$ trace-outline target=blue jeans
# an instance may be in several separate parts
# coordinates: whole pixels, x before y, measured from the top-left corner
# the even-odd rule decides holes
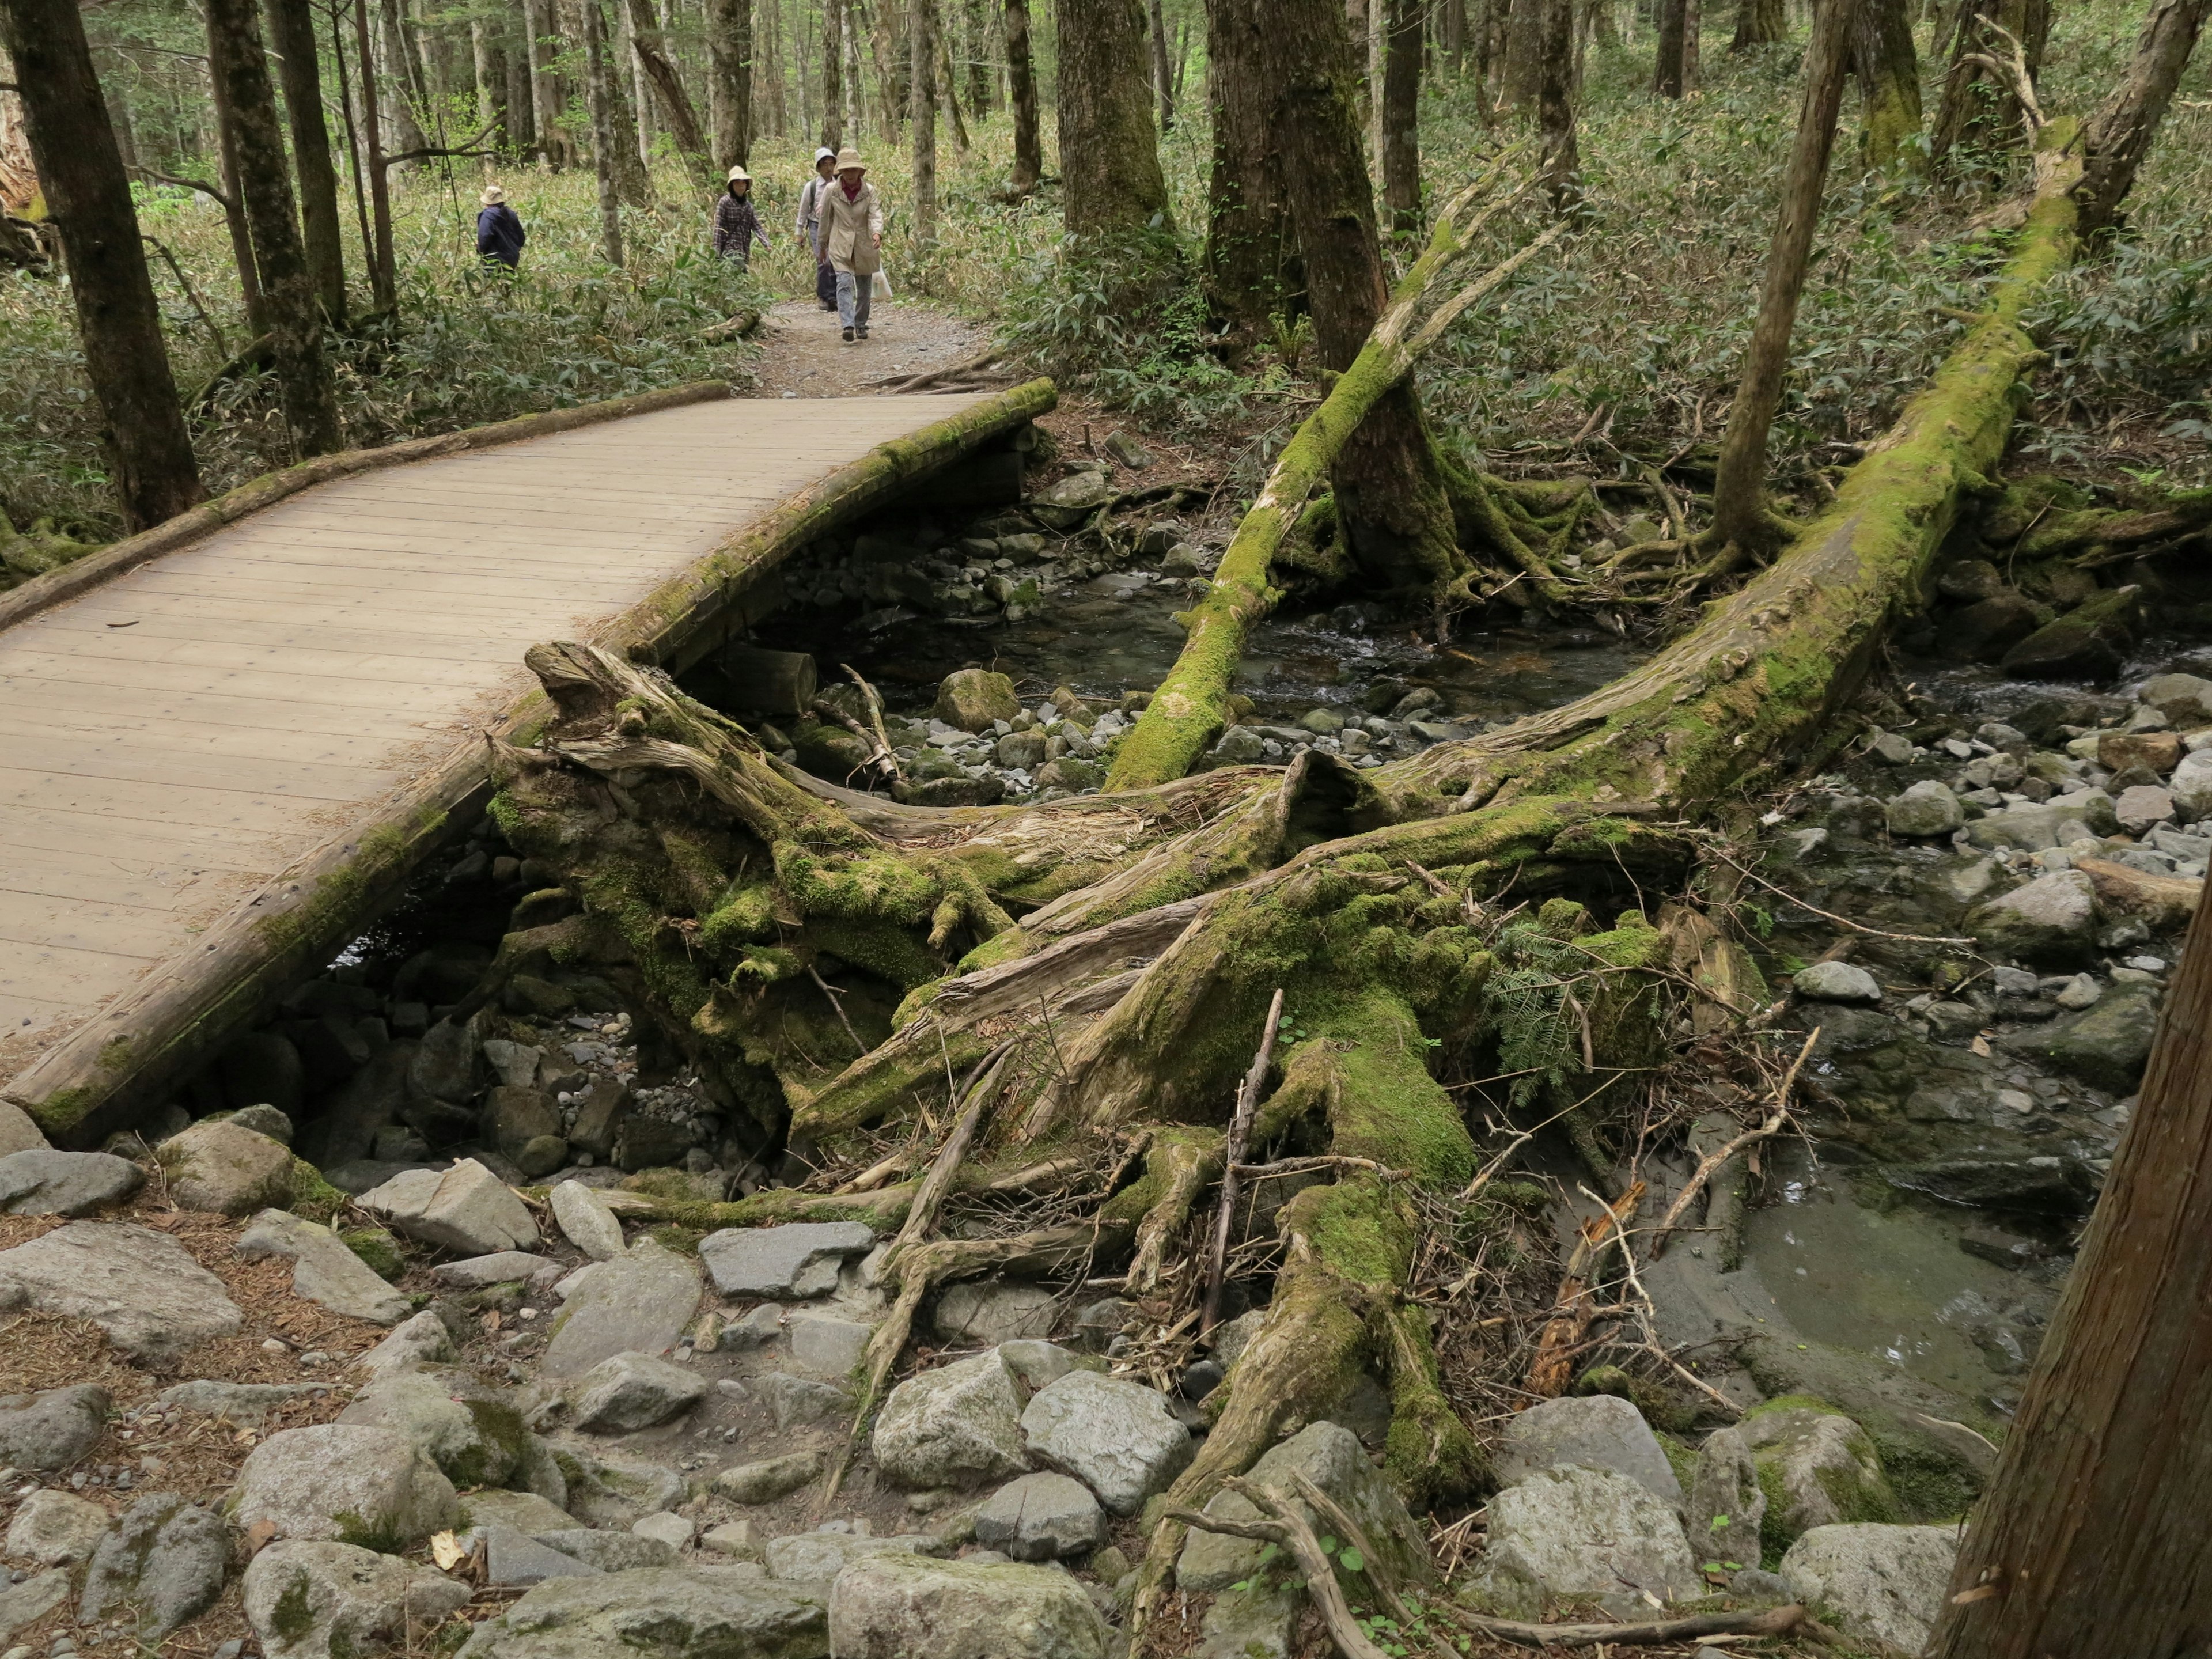
[[[872,277],[841,269],[836,272],[836,294],[842,327],[851,328],[864,335],[867,330],[872,299]]]

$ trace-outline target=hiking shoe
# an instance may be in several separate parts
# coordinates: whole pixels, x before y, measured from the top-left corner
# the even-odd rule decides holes
[[[868,337],[868,331],[865,328],[860,328],[857,331],[859,339],[866,340]]]
[[[853,342],[855,337],[855,330],[848,325],[842,330],[842,336],[843,340],[848,343]]]

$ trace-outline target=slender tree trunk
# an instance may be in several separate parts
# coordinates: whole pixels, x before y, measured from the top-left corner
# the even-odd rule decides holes
[[[965,0],[969,50],[968,71],[969,106],[979,125],[991,112],[994,77],[992,66],[991,10],[988,0]]]
[[[754,68],[754,30],[751,0],[708,0],[709,21],[708,41],[714,162],[721,170],[746,164],[749,155],[752,122],[751,100]]]
[[[2021,110],[2008,78],[1967,60],[1971,55],[1984,54],[2003,59],[2012,50],[2001,36],[1983,26],[1985,20],[1996,22],[2020,40],[2031,80],[2038,75],[2051,24],[2051,0],[1962,0],[1951,38],[1949,71],[1930,136],[1930,153],[1939,162],[1961,145],[1992,151],[2017,151],[2027,144]]]
[[[1653,89],[1659,97],[1681,98],[1686,88],[1685,53],[1688,0],[1657,0],[1657,30]]]
[[[1267,0],[1206,0],[1208,94],[1212,119],[1206,239],[1203,256],[1205,280],[1212,309],[1249,338],[1263,330],[1297,284],[1291,272],[1296,256],[1279,161],[1269,131],[1272,90],[1266,79],[1261,32],[1267,26]]]
[[[228,234],[240,279],[242,307],[250,332],[258,337],[267,331],[268,321],[250,225],[240,185],[235,131],[229,115],[225,89],[210,68],[209,80],[210,100],[216,117],[219,178],[225,193],[222,200]]]
[[[1686,0],[1684,9],[1682,49],[1682,87],[1685,94],[1697,90],[1702,83],[1701,49],[1702,46],[1702,0]]]
[[[1173,129],[1176,113],[1175,96],[1163,0],[1149,0],[1149,30],[1152,77],[1158,104],[1159,131],[1164,134]]]
[[[1538,108],[1543,151],[1540,169],[1547,194],[1556,212],[1567,213],[1582,202],[1574,89],[1575,0],[1547,0]]]
[[[2084,234],[2098,234],[2110,228],[2179,85],[2203,28],[2212,0],[2154,0],[2127,76],[2087,126],[2084,179],[2078,193]]]
[[[1468,32],[1467,0],[1444,0],[1438,22],[1438,43],[1443,55],[1449,62],[1451,75],[1456,80],[1465,74]]]
[[[1382,33],[1383,60],[1379,88],[1382,175],[1384,204],[1390,214],[1393,234],[1403,237],[1419,237],[1424,230],[1419,128],[1421,27],[1425,8],[1422,0],[1373,0],[1387,25]]]
[[[278,62],[291,137],[294,167],[299,182],[301,233],[310,280],[325,317],[334,325],[343,323],[346,307],[342,228],[337,185],[321,91],[313,11],[307,0],[267,0],[266,9],[271,42]]]
[[[1060,9],[1058,112],[1066,229],[1086,239],[1136,234],[1154,224],[1170,226],[1170,205],[1158,155],[1145,70],[1145,21],[1139,0],[1085,0]]]
[[[2197,908],[2142,1086],[2074,1267],[2042,1341],[1993,1477],[1971,1517],[1929,1652],[1936,1659],[2131,1659],[2201,1654],[2212,1637],[2212,1529],[2201,1523],[2212,1470],[2212,907]]]
[[[1322,367],[1342,373],[1355,360],[1386,301],[1387,285],[1352,88],[1358,75],[1337,0],[1268,0],[1261,33],[1263,79],[1272,95],[1269,123],[1303,258],[1317,356]],[[1451,503],[1423,421],[1417,393],[1408,379],[1380,398],[1340,455],[1333,474],[1339,527],[1361,571],[1382,591],[1438,591],[1456,566],[1457,550]]]
[[[696,110],[676,67],[667,55],[662,28],[647,0],[628,0],[635,49],[652,82],[668,128],[696,182],[703,189],[719,187],[708,138],[702,126]]]
[[[583,0],[582,21],[587,62],[587,100],[592,127],[593,165],[602,258],[617,269],[624,264],[616,167],[617,142],[611,117],[613,70],[601,0]]]
[[[1861,161],[1865,168],[1884,172],[1899,167],[1917,171],[1926,157],[1919,143],[1923,116],[1917,60],[1909,0],[1859,0],[1851,44],[1851,73],[1859,83],[1862,98]]]
[[[933,0],[908,0],[908,45],[909,63],[914,244],[918,257],[925,264],[933,257],[937,238],[936,154],[937,121]]]
[[[33,161],[64,252],[88,378],[100,408],[105,442],[126,529],[147,529],[194,505],[204,495],[163,337],[161,317],[131,199],[129,180],[101,97],[76,0],[0,0],[0,36],[15,66]]]
[[[1737,0],[1735,33],[1729,51],[1738,53],[1753,46],[1778,43],[1788,36],[1788,17],[1785,0]]]
[[[528,40],[533,133],[538,156],[557,170],[570,160],[567,140],[558,124],[562,108],[559,83],[552,68],[557,38],[553,0],[522,0]]]
[[[369,256],[373,307],[382,313],[397,309],[396,255],[389,197],[388,171],[382,146],[374,57],[372,46],[368,0],[352,0],[359,70],[359,100],[374,234]]]
[[[414,71],[397,0],[381,0],[377,17],[384,70],[381,83],[388,96],[387,114],[395,153],[404,153],[426,148],[427,141],[418,117],[418,103],[412,91]]]
[[[1775,544],[1765,505],[1765,471],[1769,433],[1788,365],[1790,343],[1810,256],[1833,143],[1844,82],[1849,71],[1855,10],[1863,0],[1819,0],[1813,37],[1808,50],[1802,116],[1784,181],[1782,210],[1772,239],[1759,312],[1721,449],[1715,489],[1713,537],[1726,545],[1750,554]]]
[[[957,91],[958,77],[956,65],[951,55],[949,42],[940,32],[937,43],[937,63],[941,74],[940,87],[957,151],[964,155],[969,149],[970,137]]]
[[[1492,6],[1504,10],[1504,44],[1501,100],[1509,108],[1525,109],[1536,99],[1540,76],[1543,0],[1492,0]]]
[[[822,0],[822,118],[818,130],[818,144],[834,150],[842,147],[844,138],[842,58],[843,52],[843,13],[841,0]]]
[[[345,7],[334,7],[329,14],[331,59],[337,77],[341,111],[345,129],[347,161],[355,198],[356,223],[370,276],[372,296],[378,291],[376,242],[371,222],[360,119],[348,64],[350,44],[346,33]]]
[[[240,191],[249,218],[267,314],[279,398],[296,449],[301,458],[331,452],[340,446],[338,417],[318,303],[295,221],[293,191],[252,0],[206,0],[210,66],[223,87],[237,147]]]
[[[476,112],[478,128],[487,131],[486,143],[496,149],[502,142],[499,118],[498,76],[495,70],[489,27],[482,16],[470,19],[471,58],[476,97]],[[491,161],[487,158],[485,167],[489,172]]]
[[[1036,189],[1042,177],[1042,151],[1037,95],[1031,56],[1029,0],[1004,0],[1004,20],[1008,73],[1009,101],[1013,118],[1013,161],[1007,188],[1011,196],[1025,196]]]

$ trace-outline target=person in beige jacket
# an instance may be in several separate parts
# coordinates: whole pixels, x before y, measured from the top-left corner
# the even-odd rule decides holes
[[[843,340],[867,338],[873,275],[881,268],[880,248],[884,222],[874,191],[865,178],[866,168],[857,151],[847,148],[837,155],[836,179],[820,192],[818,207],[822,246],[836,274],[836,292]]]

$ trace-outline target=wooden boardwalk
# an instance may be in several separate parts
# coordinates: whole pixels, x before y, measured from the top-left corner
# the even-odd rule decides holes
[[[521,653],[538,641],[589,637],[790,498],[876,448],[988,401],[983,393],[856,398],[708,401],[318,484],[0,631],[0,1088],[75,1029],[189,953],[254,895],[426,778],[535,687]]]

